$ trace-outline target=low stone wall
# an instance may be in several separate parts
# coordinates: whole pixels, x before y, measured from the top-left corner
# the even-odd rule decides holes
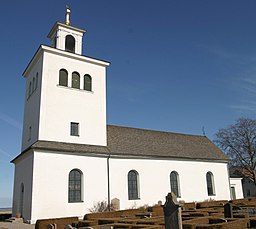
[[[35,227],[35,229],[46,229],[49,224],[55,224],[58,226],[56,227],[62,229],[66,226],[64,225],[70,225],[75,222],[78,222],[78,217],[68,217],[64,218],[60,218],[48,219],[37,220]]]
[[[180,207],[182,209],[181,213],[182,225],[183,229],[233,229],[252,228],[256,228],[256,198],[250,198],[248,199],[244,199],[229,201],[216,201],[197,203],[182,203]],[[163,206],[154,206],[152,207],[126,210],[109,212],[103,212],[87,214],[84,216],[84,220],[79,220],[75,217],[56,219],[38,220],[35,229],[45,229],[50,224],[56,224],[58,229],[63,229],[65,225],[69,224],[76,228],[80,228],[80,229],[88,227],[95,229],[123,228],[124,229],[140,229],[144,228],[149,229],[169,229],[165,226],[170,224],[165,224],[165,219],[166,215],[164,213]],[[226,210],[228,205],[232,213],[229,217]],[[166,204],[164,208],[168,206]]]

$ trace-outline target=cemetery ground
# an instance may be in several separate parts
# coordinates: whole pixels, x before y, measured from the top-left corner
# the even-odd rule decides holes
[[[4,228],[17,229],[46,229],[78,228],[83,229],[87,228],[100,229],[115,229],[119,228],[126,229],[138,229],[142,228],[151,229],[163,228],[170,229],[174,228],[193,229],[214,229],[219,228],[231,229],[256,228],[256,198],[241,199],[229,201],[225,200],[221,201],[207,201],[199,203],[178,203],[175,198],[172,198],[171,194],[168,194],[166,203],[163,205],[158,205],[151,207],[143,207],[136,209],[132,209],[108,212],[102,212],[86,214],[82,221],[75,217],[52,219],[37,220],[36,225],[31,225],[16,223],[9,223],[8,225],[0,222],[0,229]]]

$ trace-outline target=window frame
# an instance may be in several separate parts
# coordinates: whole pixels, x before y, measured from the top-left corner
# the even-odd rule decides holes
[[[71,87],[75,89],[80,89],[80,74],[79,73],[75,71],[76,72],[72,72],[72,78]],[[78,77],[79,78],[75,79],[76,75]],[[78,86],[74,85],[77,83],[78,83]],[[78,80],[78,82],[75,81]]]
[[[76,45],[76,40],[73,35],[68,34],[67,36],[66,34],[65,41],[65,51],[73,53],[75,53]]]
[[[35,77],[33,77],[32,82],[32,92],[34,92],[36,88],[35,85]]]
[[[128,179],[128,200],[136,200],[140,199],[139,184],[139,173],[135,170],[130,170],[128,173],[127,177]]]
[[[30,141],[32,136],[32,126],[29,126],[28,133],[28,141]]]
[[[206,183],[208,196],[214,196],[216,195],[215,191],[214,176],[212,172],[208,171],[206,174]]]
[[[170,174],[170,182],[171,192],[173,192],[176,196],[178,198],[182,197],[181,196],[180,186],[179,175],[177,171],[172,171]]]
[[[35,89],[39,88],[38,87],[38,71],[36,74],[36,78]]]
[[[84,77],[84,82],[83,89],[86,91],[92,91],[92,78],[89,74],[85,74]]]
[[[80,136],[79,133],[79,123],[77,122],[70,122],[70,136],[74,136],[79,137]]]
[[[83,202],[83,175],[82,171],[76,168],[77,169],[73,169],[69,172],[68,179],[68,203],[76,203]],[[79,174],[79,177],[77,177],[77,174]]]
[[[68,71],[65,69],[63,68],[59,70],[59,86],[68,87]],[[64,84],[61,82],[62,80],[65,81],[65,84]],[[64,74],[66,75],[63,75]],[[63,78],[64,77],[66,78]]]
[[[30,80],[29,85],[29,96],[28,96],[29,98],[32,94],[32,82]]]

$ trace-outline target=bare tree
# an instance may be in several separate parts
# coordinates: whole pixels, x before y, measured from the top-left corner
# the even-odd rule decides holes
[[[241,118],[236,121],[236,123],[229,126],[225,128],[221,129],[217,132],[215,142],[230,158],[230,164],[234,166],[238,166],[242,168],[243,175],[246,175],[251,178],[256,185],[256,120],[245,118]]]

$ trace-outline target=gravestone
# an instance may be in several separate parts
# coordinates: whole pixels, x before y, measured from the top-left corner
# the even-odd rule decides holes
[[[111,204],[112,208],[113,211],[117,211],[120,210],[120,200],[117,198],[115,198],[111,200]]]
[[[48,224],[47,227],[47,229],[57,229],[57,225],[55,224]]]
[[[224,205],[224,217],[227,218],[233,218],[233,209],[232,204],[228,203]]]
[[[172,192],[173,193],[168,193],[168,195],[166,197],[166,201],[163,207],[164,212],[165,224],[165,229],[182,229],[182,224],[181,211],[181,207],[177,200],[176,195]]]

